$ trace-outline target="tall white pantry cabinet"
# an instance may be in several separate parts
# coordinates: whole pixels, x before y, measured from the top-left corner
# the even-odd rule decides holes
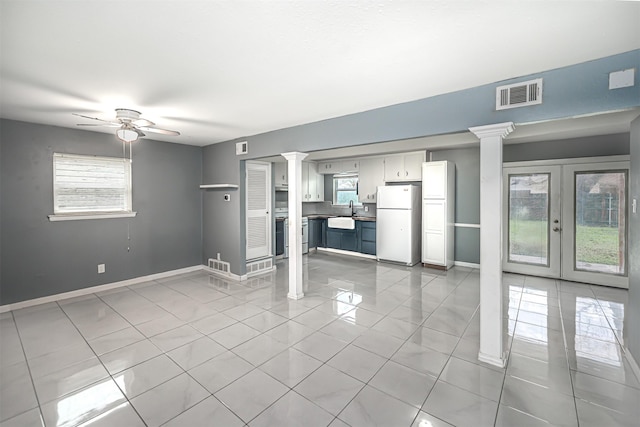
[[[438,161],[434,162],[427,162],[422,164],[422,234],[422,264],[448,269],[454,265],[454,233],[455,211],[455,164],[447,161]]]

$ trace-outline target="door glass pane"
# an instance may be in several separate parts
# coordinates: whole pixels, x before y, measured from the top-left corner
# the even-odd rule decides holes
[[[508,237],[509,247],[508,260],[513,262],[549,266],[548,236],[549,230],[548,224],[549,206],[550,175],[546,173],[537,173],[535,174],[509,175],[509,233]]]
[[[625,275],[626,229],[626,171],[613,171],[611,172],[580,172],[575,174],[575,215],[575,259],[574,268],[578,270],[621,275]]]

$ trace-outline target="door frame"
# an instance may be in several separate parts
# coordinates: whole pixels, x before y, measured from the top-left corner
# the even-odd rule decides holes
[[[560,177],[560,204],[561,216],[560,225],[562,229],[560,241],[560,269],[558,275],[549,274],[545,275],[534,271],[530,273],[525,271],[526,269],[518,269],[517,273],[554,278],[560,280],[578,281],[591,284],[596,284],[624,288],[628,288],[628,238],[629,234],[628,219],[629,204],[627,200],[627,216],[626,239],[627,270],[625,276],[617,276],[609,274],[573,271],[574,248],[574,221],[573,217],[574,205],[573,197],[575,197],[573,186],[568,184],[567,180],[572,180],[573,173],[580,166],[594,165],[593,170],[617,170],[626,168],[628,171],[630,160],[630,155],[591,157],[511,162],[503,162],[503,183],[507,183],[507,176],[504,172],[505,169],[518,168],[528,168],[532,171],[554,166],[565,166]],[[503,192],[503,238],[503,271],[512,271],[506,267],[508,250],[508,234],[509,219],[508,215],[509,191],[508,185],[504,185]],[[629,198],[628,180],[627,182],[627,199]],[[568,276],[564,271],[572,271]],[[587,273],[577,275],[572,273]],[[587,166],[585,170],[591,170]]]

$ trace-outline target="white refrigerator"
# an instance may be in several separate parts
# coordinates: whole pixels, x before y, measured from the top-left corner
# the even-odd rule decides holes
[[[379,186],[377,190],[376,225],[376,256],[379,261],[389,261],[401,263],[410,266],[414,265],[420,261],[421,243],[421,190],[419,186],[413,185],[393,185],[391,186]]]

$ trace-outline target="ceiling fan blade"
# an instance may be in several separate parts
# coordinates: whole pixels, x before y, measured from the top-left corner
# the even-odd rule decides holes
[[[143,127],[137,127],[138,129],[149,132],[162,134],[176,136],[180,135],[180,132],[176,131],[158,128],[152,127],[147,127],[141,126]]]
[[[76,113],[71,113],[76,116],[81,117],[92,120],[94,120],[119,126],[121,125],[121,123],[117,121],[106,120],[94,117],[84,115]]]
[[[107,123],[93,124],[95,123],[81,124],[77,124],[77,126],[94,127],[105,127],[114,128],[119,127],[122,125],[120,124],[113,123],[105,122]]]
[[[155,126],[155,123],[143,118],[142,118],[131,121],[133,124],[138,127],[144,127]]]

